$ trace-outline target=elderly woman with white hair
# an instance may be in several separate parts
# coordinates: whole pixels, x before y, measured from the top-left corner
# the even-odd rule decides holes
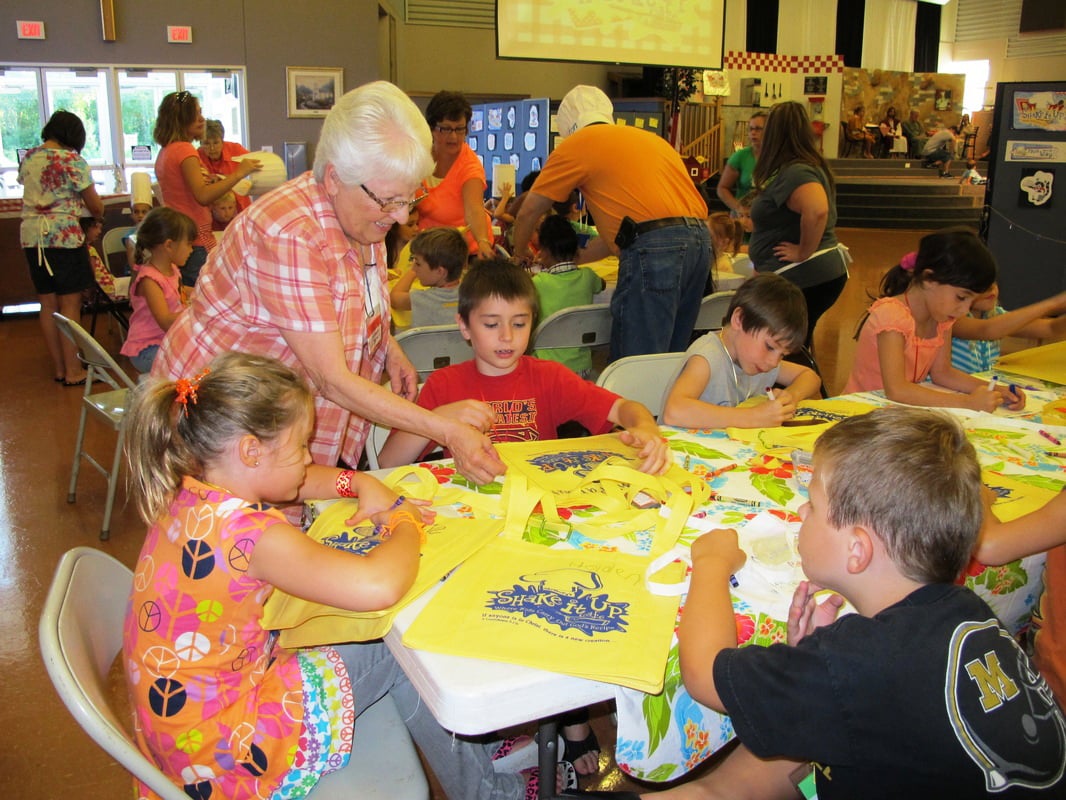
[[[433,171],[430,129],[414,103],[394,85],[381,81],[362,86],[342,96],[324,121],[312,170],[261,197],[234,220],[203,270],[190,305],[168,331],[152,373],[174,379],[195,377],[217,353],[233,350],[274,356],[306,376],[315,396],[316,425],[308,448],[315,463],[357,465],[372,421],[424,435],[449,448],[460,472],[478,483],[488,482],[505,469],[484,432],[492,422],[471,412],[460,419],[438,415],[414,405],[418,375],[391,334],[384,239],[392,225],[406,222],[423,178]],[[392,391],[380,383],[384,371],[388,374]]]

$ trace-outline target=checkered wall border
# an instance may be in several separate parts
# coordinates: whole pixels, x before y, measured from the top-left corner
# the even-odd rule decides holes
[[[728,51],[724,60],[724,68],[760,72],[776,72],[814,74],[842,73],[844,68],[843,56],[838,54],[820,55],[787,55],[733,51]]]

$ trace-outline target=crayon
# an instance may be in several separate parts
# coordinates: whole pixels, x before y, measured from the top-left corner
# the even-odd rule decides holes
[[[1062,441],[1048,432],[1042,429],[1037,432],[1043,437],[1057,446],[1062,446]]]

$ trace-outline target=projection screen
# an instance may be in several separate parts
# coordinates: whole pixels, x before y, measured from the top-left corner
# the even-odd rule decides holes
[[[572,0],[496,0],[497,57],[543,60],[595,62],[717,69],[722,68],[725,0],[595,0],[583,3]]]

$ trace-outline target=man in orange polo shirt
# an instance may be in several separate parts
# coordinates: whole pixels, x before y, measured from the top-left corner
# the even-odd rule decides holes
[[[558,132],[563,139],[550,156],[516,217],[514,237],[516,259],[529,259],[529,240],[535,227],[554,202],[566,201],[575,188],[581,191],[601,234],[578,256],[581,264],[613,253],[619,257],[618,283],[611,301],[613,320],[610,346],[611,360],[632,355],[687,350],[710,268],[711,246],[706,222],[707,207],[686,170],[679,154],[659,135],[635,127],[614,125],[612,102],[599,88],[578,85],[563,98],[557,114]]]

